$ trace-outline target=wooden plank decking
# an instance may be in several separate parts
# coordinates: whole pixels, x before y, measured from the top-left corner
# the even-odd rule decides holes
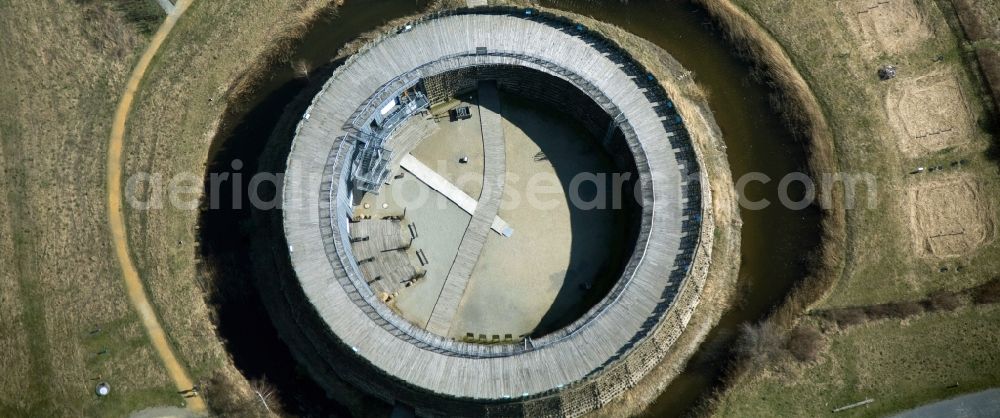
[[[480,115],[484,150],[484,167],[483,188],[476,209],[459,246],[458,252],[436,302],[426,326],[427,330],[438,335],[447,336],[476,264],[484,246],[493,221],[497,216],[502,198],[506,173],[506,154],[499,96],[495,82],[480,82],[478,87]]]

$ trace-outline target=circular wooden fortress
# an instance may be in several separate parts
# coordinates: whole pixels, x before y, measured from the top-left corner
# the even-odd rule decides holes
[[[289,260],[297,279],[281,284],[268,298],[279,331],[303,366],[328,390],[335,391],[342,380],[387,402],[407,404],[423,415],[578,415],[597,409],[633,386],[665,356],[691,317],[705,278],[693,268],[702,237],[711,235],[712,223],[703,221],[709,194],[683,121],[657,80],[620,47],[575,22],[529,9],[467,9],[425,16],[380,37],[340,65],[300,120],[288,160],[283,192],[283,222]],[[589,133],[622,171],[634,174],[628,184],[637,191],[628,226],[630,249],[604,293],[579,316],[542,335],[520,334],[482,337],[453,327],[487,237],[517,236],[519,225],[498,216],[505,185],[506,159],[497,92],[519,96],[567,114]],[[416,178],[424,169],[407,154],[432,128],[431,109],[478,88],[478,117],[482,125],[482,183],[478,199],[471,199],[428,171],[420,179],[469,213],[455,256],[433,293],[425,318],[415,322],[388,301],[397,290],[421,278],[425,254],[408,255],[403,249],[419,239],[399,227],[406,214],[378,223],[365,218],[366,199],[391,183],[401,165]],[[467,109],[461,108],[452,117],[465,118]]]

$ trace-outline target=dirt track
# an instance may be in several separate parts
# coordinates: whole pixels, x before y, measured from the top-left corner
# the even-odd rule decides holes
[[[154,310],[147,297],[142,281],[130,256],[123,213],[122,198],[122,160],[123,140],[127,118],[131,110],[135,94],[152,60],[180,17],[193,0],[179,0],[173,14],[168,16],[152,38],[132,73],[114,116],[108,150],[107,181],[109,228],[130,301],[138,313],[156,352],[163,362],[171,379],[179,391],[191,389],[194,385],[183,365],[178,361],[161,326]],[[206,408],[201,398],[196,396],[186,400],[187,408],[196,412],[204,412]]]

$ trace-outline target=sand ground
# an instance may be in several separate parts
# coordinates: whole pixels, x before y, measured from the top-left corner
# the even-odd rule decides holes
[[[438,125],[439,129],[421,142],[411,153],[415,157],[436,172],[452,182],[470,196],[476,199],[481,195],[484,161],[484,154],[478,105],[474,97],[464,96],[454,106],[469,106],[472,117],[467,120],[448,122],[446,111]],[[463,164],[458,162],[461,157],[468,157],[468,163]]]
[[[501,336],[531,334],[540,328],[551,329],[579,315],[578,305],[588,299],[586,287],[592,287],[595,280],[609,280],[599,275],[609,261],[608,245],[619,232],[612,210],[573,211],[566,192],[574,175],[583,172],[614,172],[614,164],[587,132],[577,127],[572,119],[524,104],[513,97],[505,96],[503,110],[508,170],[504,201],[499,214],[516,230],[515,234],[508,238],[491,234],[477,265],[452,329],[453,337],[461,337],[469,333]]]
[[[578,317],[616,277],[623,242],[620,209],[572,210],[567,193],[574,175],[581,172],[614,173],[614,163],[589,134],[566,116],[532,106],[515,97],[504,95],[502,99],[507,159],[507,172],[504,199],[499,215],[516,230],[512,237],[491,234],[476,266],[449,337],[463,339],[467,333],[516,337],[556,328]],[[383,187],[379,195],[366,196],[357,211],[376,217],[401,214],[406,207],[406,221],[415,223],[418,234],[410,253],[423,249],[430,263],[422,267],[414,254],[411,258],[417,267],[426,270],[426,278],[399,292],[392,304],[403,317],[422,326],[427,321],[471,216],[402,169],[395,169],[404,176]],[[475,198],[482,190],[483,151],[479,117],[474,96],[459,98],[474,111],[471,119],[455,122],[444,122],[415,148],[412,154]],[[591,198],[597,188],[584,185],[585,197]],[[460,156],[469,156],[468,164],[457,163]]]
[[[412,175],[407,174],[383,188],[379,195],[369,195],[364,198],[357,214],[369,214],[376,218],[388,215],[399,215],[406,207],[406,218],[403,224],[414,224],[417,236],[408,252],[414,266],[426,272],[426,276],[411,286],[402,290],[396,295],[394,307],[406,320],[421,326],[425,325],[457,252],[460,241],[471,219],[471,215]],[[422,267],[416,256],[416,251],[423,251],[429,263]],[[370,209],[363,209],[366,202],[370,205]]]

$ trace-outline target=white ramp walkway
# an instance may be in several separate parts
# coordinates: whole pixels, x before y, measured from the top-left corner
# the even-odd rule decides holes
[[[452,183],[410,154],[406,154],[400,161],[400,167],[408,171],[415,177],[456,204],[462,209],[471,215],[475,213],[478,203],[477,201]],[[505,221],[498,216],[495,216],[491,225],[491,229],[500,234],[506,237],[511,236],[514,231]]]

